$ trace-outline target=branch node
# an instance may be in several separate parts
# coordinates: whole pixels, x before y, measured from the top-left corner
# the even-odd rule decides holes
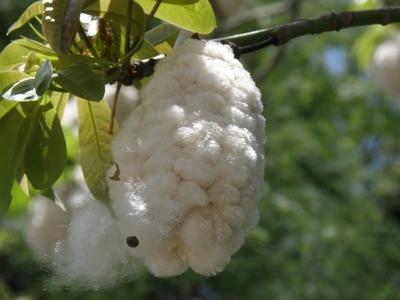
[[[381,25],[384,26],[385,26],[391,23],[392,22],[390,17],[391,16],[387,15],[381,20]]]
[[[231,48],[233,52],[234,56],[234,58],[239,59],[240,59],[241,54],[240,47],[236,44],[232,42],[231,42],[228,40],[223,40],[222,39],[221,44],[225,45],[229,45]]]
[[[346,27],[350,25],[353,19],[353,14],[350,12],[344,12],[343,15],[343,27]]]
[[[274,44],[274,45],[279,46],[283,45],[290,41],[292,39],[292,35],[291,31],[288,27],[285,26],[279,27],[272,31],[270,35],[272,37],[273,35],[276,40]]]

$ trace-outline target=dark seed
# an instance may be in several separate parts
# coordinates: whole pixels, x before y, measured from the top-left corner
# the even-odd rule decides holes
[[[138,246],[139,245],[139,241],[136,236],[129,236],[128,238],[127,236],[126,242],[128,246],[134,248]]]

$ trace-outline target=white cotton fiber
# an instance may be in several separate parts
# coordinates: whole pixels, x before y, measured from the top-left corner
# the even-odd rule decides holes
[[[110,286],[137,273],[140,263],[132,261],[132,257],[128,256],[126,245],[126,237],[122,237],[118,231],[116,222],[108,208],[95,199],[92,199],[83,206],[72,212],[70,224],[68,228],[68,234],[64,240],[59,240],[54,251],[52,266],[56,273],[59,283],[63,285],[69,285],[73,284],[78,285],[86,289],[95,289]]]
[[[28,244],[31,248],[35,257],[38,261],[45,262],[51,258],[54,247],[58,240],[63,239],[66,235],[68,226],[70,219],[68,214],[64,210],[51,200],[43,196],[38,196],[33,199],[33,201],[30,207],[30,215],[24,231]]]
[[[112,205],[122,237],[136,236],[140,243],[135,249],[125,245],[118,251],[111,246],[110,252],[119,255],[124,262],[127,251],[131,256],[140,258],[151,272],[157,276],[171,276],[179,274],[190,268],[203,275],[212,275],[222,270],[243,243],[246,235],[258,222],[257,200],[261,197],[263,186],[264,158],[264,121],[259,91],[248,73],[234,56],[230,47],[219,43],[196,40],[188,40],[184,45],[176,49],[157,65],[154,76],[141,92],[142,102],[128,118],[119,133],[115,136],[112,146],[113,156],[120,169],[120,181],[109,180]],[[116,171],[114,166],[109,171],[110,176]],[[93,266],[100,269],[106,266]]]

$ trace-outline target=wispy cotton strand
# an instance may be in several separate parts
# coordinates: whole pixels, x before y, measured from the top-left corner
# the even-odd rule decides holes
[[[171,276],[179,274],[190,268],[203,275],[212,275],[222,270],[243,243],[246,235],[259,221],[257,201],[261,196],[263,187],[264,155],[263,149],[265,120],[261,114],[262,108],[259,91],[248,73],[234,56],[229,46],[212,42],[189,40],[158,64],[154,76],[142,91],[142,103],[135,110],[115,138],[112,146],[113,156],[120,169],[120,181],[109,180],[110,194],[120,233],[125,237],[136,236],[140,244],[136,247],[127,249],[132,255],[141,258],[149,270],[156,276]],[[110,177],[114,172],[115,166],[109,170]]]
[[[37,196],[35,198],[30,206],[30,218],[25,227],[25,234],[28,244],[31,248],[34,255],[35,259],[41,262],[45,262],[51,259],[55,245],[59,240],[64,239],[67,233],[67,230],[70,219],[69,215],[64,210],[51,200],[43,196]]]
[[[114,285],[118,282],[130,278],[138,273],[141,263],[130,256],[125,245],[125,240],[119,233],[117,229],[117,224],[109,209],[95,199],[91,199],[84,206],[77,209],[72,214],[67,236],[64,240],[58,241],[54,250],[53,264],[53,268],[57,275],[56,281],[60,284],[65,285],[78,285],[86,289],[93,289],[102,288]]]

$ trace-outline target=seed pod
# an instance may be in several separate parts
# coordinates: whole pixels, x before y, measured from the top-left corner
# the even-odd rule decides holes
[[[257,204],[263,190],[264,153],[263,149],[265,120],[261,114],[262,108],[259,91],[248,73],[234,56],[229,45],[190,39],[182,46],[176,49],[156,66],[155,74],[141,93],[142,101],[113,140],[112,149],[115,162],[119,165],[121,181],[108,181],[115,214],[118,218],[119,228],[125,236],[134,231],[141,246],[131,250],[132,254],[141,257],[151,272],[158,276],[170,276],[182,273],[189,267],[200,274],[211,275],[222,270],[243,243],[245,236],[257,223],[259,218]],[[113,166],[109,171],[110,177],[115,170]]]
[[[136,236],[129,236],[128,238],[127,236],[126,242],[128,246],[132,248],[136,248],[139,244],[139,241]]]

